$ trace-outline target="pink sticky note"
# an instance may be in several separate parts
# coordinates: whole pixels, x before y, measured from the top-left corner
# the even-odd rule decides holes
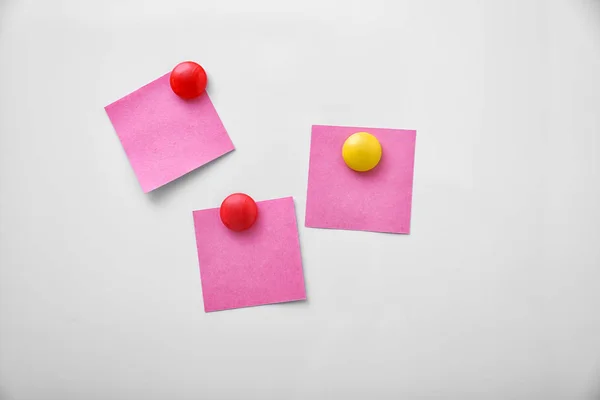
[[[397,233],[410,233],[410,228],[414,159],[416,131],[412,130],[384,129],[356,127],[324,126],[314,125],[312,129],[305,226],[310,227]],[[357,172],[348,168],[342,157],[342,148],[345,141],[350,135],[363,131],[373,134],[380,141],[382,148],[382,159],[375,168],[367,172]]]
[[[107,113],[121,142],[126,154],[144,192],[149,192],[233,150],[233,145],[207,93],[192,100],[184,100],[175,95],[170,87],[169,80],[170,74],[167,74],[105,107]]]
[[[298,233],[293,197],[257,202],[258,210],[258,218],[252,227],[245,231],[235,232],[225,227],[221,221],[218,208],[206,209],[193,212],[205,312],[307,299],[306,297]]]

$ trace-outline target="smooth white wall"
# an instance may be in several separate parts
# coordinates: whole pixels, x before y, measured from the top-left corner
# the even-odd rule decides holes
[[[427,0],[303,1],[133,0],[0,0],[0,400],[151,399],[344,399],[571,400],[600,399],[600,2],[596,0]],[[309,301],[208,314],[203,311],[191,210],[216,206],[232,191],[245,191],[257,199],[295,196]],[[311,123],[418,129],[411,236],[303,228]],[[164,73],[186,58],[202,62],[209,74],[211,96],[238,150],[150,195],[143,195],[102,107]]]

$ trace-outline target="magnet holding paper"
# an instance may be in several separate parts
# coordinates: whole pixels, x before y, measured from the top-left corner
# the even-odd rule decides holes
[[[342,156],[347,166],[355,171],[362,172],[368,171],[376,167],[381,160],[382,152],[382,148],[380,143],[376,137],[366,132],[357,132],[348,137],[344,143],[342,150]]]
[[[258,210],[256,202],[248,195],[241,193],[235,193],[228,196],[222,203],[220,209],[220,217],[224,225],[231,230],[238,232],[249,229],[256,221],[258,214]]]
[[[207,76],[203,67],[196,63],[191,61],[186,61],[175,66],[170,75],[170,85],[174,93],[180,97],[187,100],[195,98],[201,95],[205,91],[207,84]]]

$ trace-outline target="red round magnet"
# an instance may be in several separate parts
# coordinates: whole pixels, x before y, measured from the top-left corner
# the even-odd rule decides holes
[[[248,195],[241,193],[235,193],[228,196],[222,203],[220,209],[220,217],[224,225],[231,230],[239,232],[250,228],[256,221],[258,213],[256,202]]]
[[[197,63],[190,61],[186,61],[177,65],[172,71],[170,77],[170,85],[174,93],[184,99],[192,99],[202,94],[205,90],[207,83],[207,76],[205,70]]]

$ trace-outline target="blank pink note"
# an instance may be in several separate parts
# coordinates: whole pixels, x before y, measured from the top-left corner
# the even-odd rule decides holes
[[[205,311],[207,312],[306,299],[306,296],[294,203],[292,197],[257,202],[258,210],[258,218],[252,227],[242,232],[234,232],[225,227],[219,218],[219,208],[206,209],[193,212],[197,247]]]
[[[144,192],[149,192],[233,150],[233,145],[207,93],[192,100],[183,100],[172,92],[169,82],[169,74],[167,74],[105,107],[107,113],[120,140],[131,165]]]
[[[309,227],[396,233],[410,233],[414,159],[416,131],[410,130],[315,125],[312,128],[305,226]],[[375,135],[382,145],[382,157],[380,162],[373,170],[366,172],[356,172],[347,167],[342,157],[342,147],[346,139],[354,133],[363,131]]]

